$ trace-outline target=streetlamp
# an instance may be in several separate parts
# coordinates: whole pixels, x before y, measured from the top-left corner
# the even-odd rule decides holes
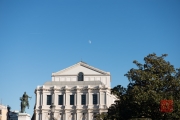
[[[51,116],[50,117],[51,119],[49,120],[56,120],[54,117],[55,107],[56,107],[53,102],[50,107],[51,111]]]

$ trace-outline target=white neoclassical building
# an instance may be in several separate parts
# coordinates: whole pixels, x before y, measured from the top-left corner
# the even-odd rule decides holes
[[[111,86],[110,88],[111,77],[110,73],[96,68],[89,65],[81,61],[81,62],[60,71],[53,73],[52,74],[52,81],[49,81],[45,83],[41,86],[37,86],[35,90],[36,98],[36,103],[34,111],[35,115],[35,120],[49,120],[51,116],[49,115],[52,115],[50,107],[53,103],[55,106],[55,110],[53,116],[58,120],[92,120],[94,119],[94,115],[99,113],[106,112],[107,112],[107,109],[116,99],[117,98],[110,93]]]

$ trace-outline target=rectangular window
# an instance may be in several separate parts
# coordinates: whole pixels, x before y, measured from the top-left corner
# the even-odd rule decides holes
[[[93,94],[93,104],[97,104],[97,94]]]
[[[0,109],[0,111],[0,116],[2,113]]]
[[[81,103],[82,105],[86,105],[86,95],[81,95]]]
[[[74,95],[70,95],[70,105],[74,105]]]
[[[58,97],[59,97],[58,101],[58,105],[63,105],[63,95],[59,95]]]
[[[52,95],[47,95],[47,105],[51,105],[52,101]]]

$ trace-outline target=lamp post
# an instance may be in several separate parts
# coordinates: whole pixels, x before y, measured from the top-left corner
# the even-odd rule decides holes
[[[53,102],[50,107],[51,111],[51,116],[50,117],[51,119],[49,120],[56,120],[54,117],[55,107],[56,107]]]

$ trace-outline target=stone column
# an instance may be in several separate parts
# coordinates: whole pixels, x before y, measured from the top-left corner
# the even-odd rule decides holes
[[[41,120],[45,120],[46,115],[44,115],[46,114],[42,112],[40,116],[41,116],[40,119]]]
[[[90,92],[86,93],[86,104],[89,105],[89,93]]]
[[[42,99],[43,97],[42,102],[42,106],[46,105],[45,104],[45,100],[46,100],[44,91],[43,90]]]
[[[79,92],[77,90],[77,106],[81,105],[80,104],[80,100],[81,101]]]
[[[99,91],[99,107],[102,108],[104,104],[103,100],[105,99],[103,98],[104,96],[102,91]]]
[[[60,120],[66,120],[65,117],[65,113],[62,113],[61,118]]]
[[[97,103],[99,106],[100,102],[100,95],[101,94],[97,93]]]
[[[108,98],[109,100],[108,92],[106,92],[106,104],[108,108],[109,106],[109,101]]]
[[[54,92],[53,97],[54,95],[53,99],[55,99],[53,101],[54,105],[57,105],[57,99],[58,99],[56,95],[57,90],[56,92],[56,86],[54,86]]]
[[[44,91],[45,87],[46,86],[42,86],[42,99],[43,97],[42,102],[42,106],[46,105],[46,100],[45,89]]]
[[[76,101],[77,103],[77,94],[75,92],[74,97],[74,103],[75,107],[77,105]]]
[[[66,90],[65,97],[65,99],[66,103],[65,101],[66,105],[65,103],[66,106],[69,105],[68,102],[68,94]]]
[[[78,114],[76,116],[76,120],[80,120],[80,113],[79,112],[75,113]]]
[[[36,106],[39,107],[40,103],[40,92],[38,91],[36,91]]]
[[[68,101],[68,89],[66,85],[65,87],[65,106],[66,108],[68,104],[69,106]]]
[[[76,107],[78,108],[80,104],[81,99],[80,101],[80,96],[79,92],[80,94],[79,86],[77,86],[76,89]]]
[[[63,104],[65,107],[66,103],[66,92],[64,92],[63,97]]]
[[[74,120],[78,120],[76,118],[76,113],[74,113],[73,116]]]
[[[54,95],[55,89],[54,91],[55,86],[53,86],[53,88],[51,92],[52,100],[51,102],[54,103]]]
[[[92,113],[88,112],[87,115],[87,120],[92,120]]]
[[[65,120],[65,114],[63,112],[61,116],[60,114],[60,120]]]
[[[42,100],[43,102],[42,94],[42,90],[40,93],[40,106],[42,106]]]
[[[35,120],[40,120],[39,116],[39,112],[36,111],[36,115]]]
[[[104,103],[107,107],[107,92],[105,92],[105,103]]]
[[[88,91],[88,104],[91,105],[92,105],[92,98],[91,100],[92,97],[92,93],[91,95],[90,91]]]
[[[68,115],[67,110],[64,115],[64,120],[68,120]]]
[[[91,92],[90,94],[91,90],[90,92],[90,86],[88,84],[87,92],[88,90],[87,97],[87,104],[90,105],[92,104],[91,100],[92,102],[91,97]]]
[[[50,102],[54,103],[54,91],[51,93],[52,97],[52,101]]]

